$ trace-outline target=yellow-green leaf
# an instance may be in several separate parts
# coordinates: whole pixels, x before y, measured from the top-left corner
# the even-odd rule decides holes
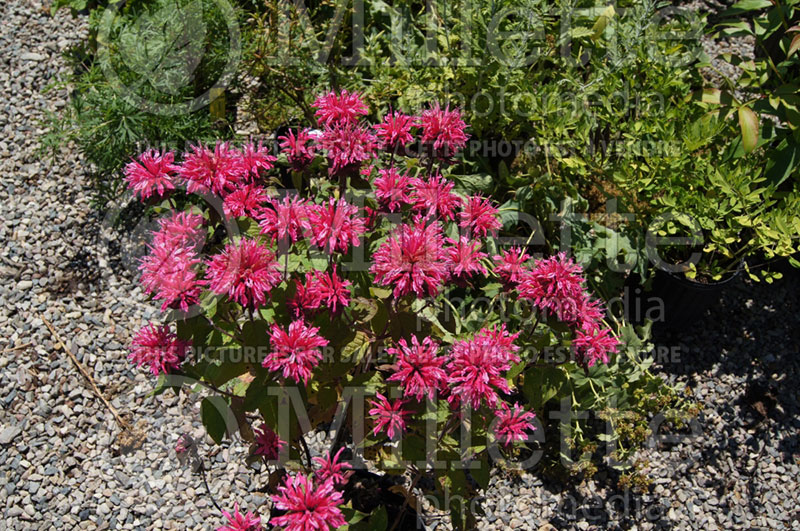
[[[746,153],[753,151],[757,145],[759,132],[759,126],[758,117],[754,111],[748,107],[743,106],[738,109],[738,114],[739,122],[742,134],[742,139],[743,147]]]

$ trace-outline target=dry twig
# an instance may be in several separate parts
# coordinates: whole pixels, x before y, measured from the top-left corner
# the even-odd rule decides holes
[[[76,357],[62,340],[53,326],[43,315],[39,316],[48,328],[55,339],[60,346],[68,355],[79,371],[90,384],[94,393],[103,403],[112,414],[120,427],[131,432],[133,428],[123,419],[118,412],[110,403],[101,392],[97,386],[93,378],[86,368],[82,365]]]
[[[4,353],[12,352],[18,350],[19,350],[33,346],[33,342],[30,342],[25,344],[13,347],[6,348],[1,352]]]

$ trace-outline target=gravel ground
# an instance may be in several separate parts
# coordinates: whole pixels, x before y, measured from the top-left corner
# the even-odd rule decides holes
[[[83,21],[63,16],[51,20],[37,0],[9,0],[0,7],[3,69],[0,73],[4,106],[0,119],[5,134],[0,142],[1,200],[5,207],[0,258],[0,500],[3,510],[0,529],[208,529],[220,524],[219,513],[204,494],[201,478],[180,467],[172,449],[181,432],[202,438],[196,401],[167,395],[148,397],[153,379],[126,363],[126,346],[132,331],[155,314],[146,304],[124,257],[131,240],[105,228],[109,223],[90,208],[87,183],[77,158],[66,149],[52,165],[35,154],[43,112],[65,105],[65,92],[40,93],[63,67],[59,53],[85,36]],[[777,286],[735,284],[713,314],[678,339],[662,340],[679,355],[658,369],[675,380],[687,383],[704,408],[692,437],[648,452],[655,484],[651,493],[642,496],[615,490],[612,480],[602,478],[572,486],[543,482],[538,475],[493,472],[481,529],[622,528],[799,528],[798,468],[798,387],[791,383],[798,374],[799,277],[795,273]],[[204,443],[210,488],[225,509],[235,501],[267,515],[263,479],[241,465],[246,449],[239,443],[218,447]],[[136,438],[123,438],[111,414],[92,393],[44,323],[45,318],[92,373],[100,389],[136,429]]]

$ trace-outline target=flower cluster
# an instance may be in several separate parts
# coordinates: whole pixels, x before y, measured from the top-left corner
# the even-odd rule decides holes
[[[168,191],[175,189],[175,175],[179,168],[174,162],[174,153],[168,151],[163,154],[156,150],[150,150],[141,154],[138,161],[134,161],[128,164],[124,170],[125,179],[132,192],[139,195],[143,200],[153,195],[163,195]]]
[[[387,353],[396,356],[397,362],[397,370],[387,381],[398,381],[406,396],[414,396],[418,401],[422,401],[424,397],[434,400],[437,390],[441,390],[446,386],[447,375],[442,366],[445,361],[444,357],[438,355],[439,345],[429,337],[425,338],[421,345],[415,336],[411,337],[411,346],[403,339],[398,340],[397,347],[387,349]]]
[[[262,173],[273,169],[276,159],[262,143],[256,144],[250,143],[243,146],[241,150],[226,142],[217,142],[213,148],[200,144],[192,146],[181,163],[175,164],[175,154],[169,150],[163,153],[156,150],[147,150],[125,167],[124,173],[129,189],[143,199],[153,196],[162,196],[174,190],[180,185],[184,185],[189,193],[214,193],[224,198],[230,193],[237,191],[243,184],[258,183],[258,178]]]
[[[420,120],[423,133],[421,142],[431,144],[436,153],[444,157],[449,157],[465,146],[469,136],[465,133],[466,125],[462,119],[459,109],[450,109],[448,105],[443,109],[438,103],[423,112]]]
[[[440,345],[430,338],[425,338],[421,344],[414,335],[410,344],[401,338],[395,346],[387,349],[387,353],[394,356],[396,369],[387,381],[398,382],[404,398],[391,401],[378,392],[376,400],[372,400],[369,412],[374,421],[373,434],[384,432],[390,439],[406,430],[406,417],[412,413],[406,407],[409,401],[435,400],[438,392],[454,407],[468,407],[477,410],[484,404],[493,409],[499,421],[495,436],[507,446],[515,441],[524,440],[524,433],[535,429],[530,422],[534,415],[517,407],[510,413],[501,396],[511,393],[504,373],[510,369],[512,364],[519,362],[519,347],[514,343],[519,334],[511,334],[502,326],[482,329],[469,339],[456,341],[447,355],[439,354]]]
[[[578,361],[586,367],[590,367],[599,361],[607,364],[609,353],[617,351],[618,343],[609,330],[602,325],[603,313],[598,302],[592,299],[589,292],[586,288],[582,268],[562,252],[556,256],[536,260],[531,269],[515,272],[520,297],[531,300],[542,311],[552,313],[560,320],[572,326],[575,330],[576,338],[573,344]]]
[[[376,393],[376,400],[370,400],[371,409],[367,412],[375,419],[373,433],[375,435],[385,431],[390,439],[394,439],[396,434],[404,433],[406,426],[406,417],[412,413],[405,409],[405,400],[399,399],[391,401],[381,393]]]
[[[159,221],[159,230],[154,233],[152,241],[149,246],[150,253],[140,261],[141,283],[145,291],[155,299],[162,301],[161,310],[165,311],[169,308],[179,308],[184,311],[197,302],[203,284],[198,277],[197,267],[201,261],[196,250],[197,246],[205,238],[202,234],[202,216],[188,212],[175,212],[170,216]]]
[[[288,302],[296,317],[303,315],[311,315],[321,308],[326,308],[333,314],[337,314],[345,307],[349,306],[350,300],[350,281],[342,279],[337,273],[337,269],[334,264],[333,270],[329,272],[314,271],[305,274],[305,283],[295,278],[296,291],[294,297]]]
[[[270,334],[271,352],[262,363],[265,368],[277,373],[281,373],[283,377],[299,382],[307,383],[311,373],[323,356],[319,348],[327,345],[329,341],[318,334],[319,328],[307,326],[303,320],[296,320],[289,325],[288,330],[285,330],[277,324],[272,325]]]
[[[394,111],[385,116],[383,122],[374,126],[376,136],[379,140],[381,148],[390,151],[394,151],[402,148],[413,141],[412,128],[418,125],[418,118]]]
[[[494,430],[496,438],[505,446],[509,446],[516,441],[522,441],[526,440],[525,432],[536,430],[532,423],[535,416],[533,413],[525,411],[517,403],[510,409],[507,403],[501,401],[500,408],[496,411],[497,423]]]
[[[449,399],[451,403],[468,405],[475,409],[480,408],[482,402],[493,408],[497,406],[499,399],[498,391],[508,394],[510,390],[503,373],[511,368],[511,364],[519,361],[519,347],[513,343],[519,334],[511,334],[502,326],[489,329],[481,329],[472,339],[457,341],[453,346],[450,360],[447,366],[449,377],[449,384],[452,390]]]
[[[307,456],[305,473],[276,473],[274,481],[283,481],[272,494],[275,512],[268,525],[290,530],[328,529],[346,525],[341,507],[352,474],[340,451],[312,460],[296,425],[276,431],[271,385],[294,391],[313,407],[313,419],[331,419],[348,385],[369,386],[370,444],[388,444],[402,435],[419,436],[429,405],[438,408],[434,419],[450,436],[471,409],[482,430],[505,448],[525,440],[534,429],[534,404],[518,399],[521,379],[537,369],[534,358],[526,353],[538,326],[550,329],[535,340],[570,340],[584,369],[607,360],[619,343],[604,322],[600,305],[589,294],[581,267],[563,255],[533,261],[522,246],[494,251],[503,224],[496,203],[489,197],[464,192],[450,165],[469,139],[459,110],[434,104],[417,116],[391,110],[377,125],[368,124],[369,108],[358,93],[342,92],[323,95],[313,103],[318,129],[291,130],[277,139],[280,162],[263,143],[195,145],[178,161],[172,152],[147,151],[125,168],[129,187],[141,200],[166,196],[171,205],[192,204],[186,211],[169,213],[161,219],[140,265],[142,289],[177,321],[177,334],[165,325],[146,324],[133,339],[130,360],[158,375],[179,372],[202,380],[206,388],[221,393],[235,413],[244,439],[252,441],[251,457],[269,464],[298,449]],[[555,327],[548,319],[529,330],[513,328],[496,313],[465,318],[441,316],[432,302],[451,301],[464,294],[471,301],[496,294],[524,298],[570,327]],[[260,518],[235,506],[222,530],[259,529]],[[215,351],[229,348],[259,347],[257,362],[232,362]],[[214,352],[208,359],[187,359],[189,338]],[[289,176],[297,189],[277,195],[271,185]],[[196,197],[180,197],[179,184]],[[251,432],[248,420],[261,413]]]
[[[341,461],[341,455],[345,448],[341,448],[332,456],[328,454],[324,457],[316,457],[312,460],[320,466],[315,472],[316,479],[320,482],[331,481],[336,487],[340,488],[347,484],[352,473],[348,470],[352,468],[350,464],[345,462]]]

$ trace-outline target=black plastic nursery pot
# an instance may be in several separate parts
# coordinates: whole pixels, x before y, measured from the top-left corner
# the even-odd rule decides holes
[[[683,330],[701,318],[706,310],[718,304],[724,290],[731,286],[741,273],[741,269],[733,273],[725,279],[720,281],[704,283],[688,279],[683,275],[657,270],[648,298],[649,304],[661,305],[660,311],[653,312],[653,315],[661,314],[661,319],[654,322],[654,327],[665,331],[676,332]]]

